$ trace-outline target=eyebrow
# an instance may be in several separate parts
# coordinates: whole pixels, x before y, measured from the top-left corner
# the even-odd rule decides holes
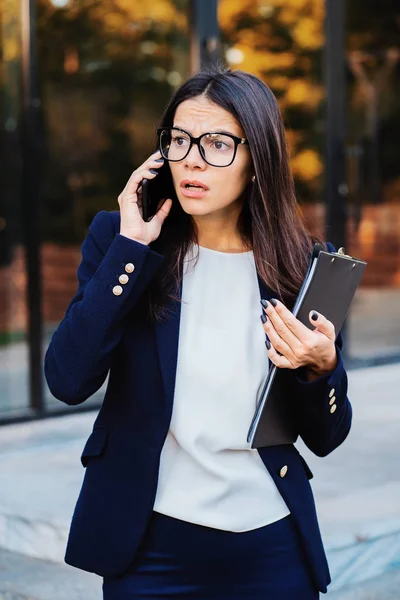
[[[206,133],[218,133],[230,135],[236,137],[243,137],[240,135],[235,134],[232,132],[227,130],[221,129],[217,129],[213,131],[203,132]],[[189,134],[193,135],[190,130],[186,128],[175,124],[171,127],[181,129],[188,132]]]

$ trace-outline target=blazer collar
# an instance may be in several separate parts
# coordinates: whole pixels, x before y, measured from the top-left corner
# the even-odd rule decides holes
[[[181,303],[171,300],[168,305],[168,318],[161,323],[157,322],[155,325],[155,330],[160,367],[164,386],[165,396],[167,406],[172,407],[174,394],[177,365],[178,351],[179,334],[181,310]],[[274,298],[274,292],[267,286],[266,286],[257,273],[260,296],[260,300]],[[182,298],[182,281],[179,291],[179,298]]]

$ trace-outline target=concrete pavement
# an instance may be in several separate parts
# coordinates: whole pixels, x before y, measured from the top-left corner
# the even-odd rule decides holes
[[[309,464],[314,474],[312,482],[322,529],[328,547],[333,548],[351,543],[357,540],[375,536],[400,529],[400,451],[399,447],[400,431],[400,364],[396,364],[353,371],[349,371],[349,395],[353,408],[353,425],[349,436],[345,442],[328,457],[319,458],[314,455],[300,442],[298,448]]]
[[[323,459],[313,456],[300,442],[298,446],[314,473],[313,485],[320,522],[333,577],[330,593],[332,600],[351,600],[353,596],[334,596],[363,585],[363,581],[385,577],[388,572],[393,577],[400,566],[400,476],[398,443],[400,428],[400,364],[349,372],[351,398],[354,410],[353,430],[345,443],[331,455]],[[4,427],[0,431],[0,544],[8,552],[0,554],[0,594],[13,593],[39,600],[63,600],[64,585],[57,584],[58,595],[46,596],[46,580],[51,588],[51,577],[60,582],[64,579],[77,588],[70,591],[69,598],[91,600],[90,594],[100,598],[99,578],[70,568],[62,563],[69,523],[84,473],[79,457],[96,415],[92,412]],[[34,588],[12,587],[17,568],[16,561],[40,559],[39,563],[47,575]],[[33,567],[24,566],[31,581],[35,581]],[[8,579],[7,587],[2,583],[4,571]],[[85,586],[83,596],[79,594],[79,585]]]
[[[400,288],[366,288],[362,287],[357,290],[347,321],[348,335],[346,342],[350,357],[357,359],[370,359],[382,357],[400,356],[400,321],[399,317],[400,295]]]
[[[400,569],[387,572],[380,576],[366,581],[360,584],[356,584],[350,585],[347,589],[332,593],[328,593],[327,598],[330,600],[399,600],[400,594]]]
[[[0,600],[100,600],[102,596],[102,580],[95,575],[84,572],[64,564],[45,561],[6,551],[0,548]]]

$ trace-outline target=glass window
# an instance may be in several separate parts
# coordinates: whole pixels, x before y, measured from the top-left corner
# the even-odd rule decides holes
[[[349,179],[347,251],[368,261],[368,268],[354,302],[348,323],[347,350],[353,359],[395,355],[400,356],[400,321],[398,317],[400,300],[400,164],[397,148],[400,131],[400,37],[399,28],[400,10],[398,2],[351,0],[346,5],[348,136],[347,152]],[[324,66],[323,60],[325,0],[251,0],[245,3],[228,0],[220,0],[219,13],[224,55],[233,68],[238,68],[255,73],[269,85],[277,97],[285,120],[298,199],[310,230],[324,236],[326,220],[324,197],[324,170],[326,134]]]
[[[162,0],[131,2],[120,0],[51,3],[38,0],[37,27],[41,88],[46,136],[46,158],[43,183],[43,222],[42,257],[44,294],[45,348],[52,332],[62,318],[68,303],[76,291],[76,271],[80,258],[80,245],[95,214],[101,210],[118,210],[117,198],[132,171],[154,151],[156,140],[155,131],[166,104],[173,92],[189,74],[188,0]],[[60,406],[47,389],[47,400],[53,409]]]
[[[355,0],[347,3],[347,41],[348,75],[347,97],[348,107],[348,146],[347,150],[350,180],[348,235],[350,252],[367,260],[368,266],[349,320],[350,355],[356,359],[374,359],[385,356],[400,355],[400,159],[398,149],[398,141],[400,137],[400,7],[398,2],[384,2],[373,0],[367,3]]]
[[[298,199],[310,229],[323,233],[324,224],[323,187],[324,155],[324,119],[323,104],[325,92],[321,62],[324,43],[324,0],[300,0],[292,1],[272,0],[252,0],[245,3],[228,0],[219,0],[219,19],[224,57],[232,67],[251,72],[261,78],[272,90],[277,97],[284,117]]]
[[[21,103],[20,91],[21,75],[21,49],[20,4],[19,0],[6,0],[0,7],[0,204],[0,418],[15,416],[26,410],[29,404],[28,371],[28,349],[27,340],[26,271],[22,232],[21,209],[21,156],[19,122]]]

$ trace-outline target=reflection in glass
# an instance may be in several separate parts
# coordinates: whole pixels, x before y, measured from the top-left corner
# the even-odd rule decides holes
[[[101,210],[118,210],[117,198],[134,168],[140,165],[155,149],[156,129],[165,106],[173,91],[187,77],[189,67],[188,0],[155,0],[151,2],[128,2],[121,0],[87,1],[80,3],[71,2],[59,8],[57,3],[50,5],[47,0],[37,0],[37,23],[40,75],[46,134],[46,160],[43,183],[42,260],[44,296],[45,348],[52,332],[62,318],[68,303],[77,289],[76,271],[80,258],[80,245],[95,214]],[[47,394],[52,408],[63,407]]]
[[[350,331],[351,355],[356,358],[375,358],[381,356],[400,355],[400,159],[398,153],[398,143],[400,131],[400,8],[397,2],[382,3],[377,0],[362,4],[358,0],[347,5],[348,107],[348,122],[349,136],[347,149],[349,172],[348,238],[351,252],[368,260],[368,267],[350,319]]]
[[[0,418],[19,415],[29,405],[28,374],[28,349],[26,337],[27,324],[26,287],[26,270],[24,250],[22,240],[21,201],[21,153],[19,131],[21,64],[20,28],[20,0],[7,0],[0,10],[0,183]]]
[[[399,317],[400,293],[400,160],[398,156],[398,142],[400,135],[400,11],[399,2],[353,0],[346,3],[348,106],[347,124],[349,134],[347,152],[348,158],[349,190],[347,211],[348,221],[348,244],[347,251],[368,261],[368,267],[355,301],[349,322],[349,352],[353,358],[370,358],[381,355],[400,354],[400,321]],[[277,97],[285,119],[298,199],[310,230],[325,235],[325,208],[323,200],[323,184],[325,133],[323,58],[325,5],[324,0],[255,0],[245,3],[233,0],[220,0],[219,13],[225,57],[231,66],[255,73],[269,85]]]
[[[219,1],[219,16],[225,58],[232,67],[251,72],[260,77],[272,90],[277,97],[285,120],[298,198],[303,203],[306,213],[314,213],[315,203],[321,201],[323,165],[323,111],[324,87],[321,63],[324,40],[324,0],[270,0],[266,1],[254,0],[246,3],[224,0]]]

